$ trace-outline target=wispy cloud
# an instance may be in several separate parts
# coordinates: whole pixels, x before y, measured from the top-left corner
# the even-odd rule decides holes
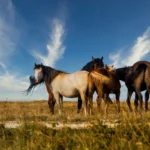
[[[16,16],[17,14],[14,6],[11,0],[0,0],[0,72],[1,70],[0,77],[0,100],[1,100],[5,97],[13,98],[12,97],[12,96],[15,92],[17,98],[19,91],[20,91],[26,88],[29,83],[25,82],[27,81],[27,77],[23,77],[14,73],[9,73],[11,72],[10,69],[7,68],[6,64],[11,64],[10,59],[15,50],[15,48],[18,42],[18,38],[19,32],[18,28],[15,23]]]
[[[43,98],[47,99],[47,93],[45,92],[45,88],[36,89],[32,96],[33,97],[27,97],[23,95],[22,96],[22,91],[28,88],[29,84],[29,76],[25,75],[25,76],[20,74],[13,71],[9,66],[11,64],[11,60],[12,56],[17,49],[18,44],[20,44],[19,38],[18,38],[22,32],[20,30],[20,26],[22,19],[24,20],[17,12],[12,2],[12,0],[0,0],[0,53],[0,100],[4,100],[8,97],[8,100],[24,100],[39,99],[43,99]],[[54,66],[57,60],[58,60],[62,57],[65,50],[65,48],[63,44],[63,39],[65,34],[64,25],[65,25],[63,21],[59,19],[54,19],[51,26],[52,26],[52,32],[51,32],[49,37],[50,39],[46,46],[47,48],[47,55],[45,56],[38,53],[34,52],[34,56],[45,64],[48,65]],[[18,25],[18,21],[19,19],[19,23]]]
[[[29,84],[29,76],[22,76],[18,74],[11,74],[11,73],[7,71],[5,74],[1,75],[0,76],[0,82],[1,80],[0,87],[0,100],[6,100],[6,98],[9,100],[21,101],[24,100],[30,100],[37,99],[37,96],[39,100],[40,99],[46,98],[45,99],[47,98],[47,94],[44,92],[45,90],[44,88],[37,90],[39,89],[36,89],[33,95],[32,96],[32,97],[27,96],[23,95],[23,91],[28,88]]]
[[[8,73],[6,65],[4,63],[0,61],[0,67],[6,72],[4,73]]]
[[[18,30],[16,29],[14,16],[15,14],[15,10],[14,8],[11,0],[0,0],[0,40],[1,38],[0,43],[0,59],[1,61],[5,61],[6,63],[7,58],[13,54],[15,48],[16,42],[18,38]]]
[[[139,36],[131,48],[127,49],[128,48],[123,48],[114,54],[110,54],[110,56],[109,57],[112,62],[115,66],[116,68],[120,67],[129,66],[133,65],[134,63],[144,58],[149,52],[150,54],[150,27],[148,27],[148,29],[142,34],[144,35]],[[121,82],[121,97],[122,99],[126,99],[127,91],[127,89],[124,83],[125,82]]]
[[[56,61],[58,61],[63,55],[65,50],[65,46],[63,44],[63,40],[65,33],[64,25],[63,21],[58,19],[54,19],[52,23],[52,33],[50,33],[50,41],[46,46],[47,50],[47,54],[45,56],[36,51],[33,52],[33,56],[40,61],[46,65],[53,66],[55,66]]]
[[[149,53],[150,53],[150,27],[148,27],[148,29],[144,32],[142,36],[139,36],[134,44],[131,48],[127,49],[126,48],[117,52],[117,54],[112,54],[108,57],[113,61],[113,63],[115,66],[116,67],[128,66],[132,65],[136,62],[142,59]]]
[[[1,82],[0,87],[1,90],[7,91],[11,92],[9,91],[22,91],[26,88],[24,87],[28,87],[29,83],[25,81],[27,81],[27,77],[23,77],[13,74],[12,74],[8,72],[5,74],[4,74],[1,76],[0,77]]]

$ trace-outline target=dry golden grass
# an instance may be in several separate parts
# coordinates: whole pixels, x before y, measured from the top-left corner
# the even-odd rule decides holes
[[[99,114],[97,108],[96,103],[95,101],[93,106],[94,114],[95,115],[85,117],[83,109],[83,106],[80,113],[78,115],[77,112],[77,102],[64,102],[63,107],[64,105],[63,114],[64,115],[60,116],[58,115],[57,104],[55,106],[55,115],[51,115],[48,105],[47,101],[43,100],[43,101],[22,102],[10,102],[4,101],[6,102],[0,102],[0,120],[3,121],[61,121],[72,122],[76,122],[93,121],[99,119],[115,120],[119,118],[121,119],[122,118],[121,116],[124,115],[130,117],[131,117],[134,115],[138,116],[136,117],[141,117],[141,115],[146,115],[147,117],[150,116],[149,110],[148,112],[144,112],[144,110],[142,114],[140,112],[136,113],[135,112],[131,113],[130,113],[128,108],[126,102],[121,102],[120,107],[121,105],[121,112],[120,116],[118,116],[115,102],[114,103],[109,105],[108,114],[107,116],[103,114],[104,113]],[[102,103],[102,108],[104,108],[104,103]],[[134,108],[133,102],[132,104],[132,108]],[[150,109],[150,105],[149,103],[149,107]]]
[[[48,150],[71,150],[69,149],[76,150],[98,150],[103,149],[118,150],[122,149],[123,150],[131,149],[136,150],[149,150],[150,144],[150,112],[134,112],[130,113],[128,108],[125,102],[121,102],[121,111],[120,115],[117,114],[116,107],[115,103],[110,105],[107,116],[98,113],[97,110],[96,103],[94,103],[94,115],[85,117],[84,114],[83,107],[80,114],[77,114],[77,102],[64,102],[64,112],[62,116],[58,116],[57,106],[55,106],[55,115],[51,115],[48,106],[47,101],[34,101],[32,102],[0,102],[0,122],[1,120],[0,129],[0,149],[5,150],[5,149],[16,150],[27,150],[31,149]],[[92,122],[93,126],[90,127],[74,129],[66,127],[59,130],[57,130],[54,128],[49,128],[38,122],[56,122],[71,123],[75,123],[79,124],[87,122]],[[7,128],[2,125],[9,121],[18,121],[23,123],[22,125],[16,128]],[[103,124],[102,120],[106,121],[110,123],[118,123],[116,127],[110,128],[106,125]],[[104,104],[101,105],[104,107]],[[133,108],[133,102],[132,105]]]

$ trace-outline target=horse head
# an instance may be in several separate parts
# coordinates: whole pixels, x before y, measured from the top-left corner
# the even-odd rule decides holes
[[[93,69],[102,68],[104,67],[103,59],[103,55],[101,58],[94,58],[92,55],[93,68]]]
[[[106,65],[105,68],[108,72],[115,72],[115,70],[114,65]]]
[[[35,82],[38,83],[42,81],[43,79],[43,64],[42,63],[40,64],[36,64],[36,62],[34,68],[35,78]]]

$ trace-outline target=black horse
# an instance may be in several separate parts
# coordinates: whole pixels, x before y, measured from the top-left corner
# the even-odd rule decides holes
[[[130,102],[131,97],[133,92],[137,93],[136,94],[135,99],[135,107],[137,111],[138,103],[138,99],[140,102],[140,109],[144,108],[143,107],[143,98],[141,92],[142,91],[146,90],[145,95],[145,110],[148,110],[148,102],[150,91],[150,63],[146,61],[137,61],[133,66],[121,68],[116,69],[116,73],[119,79],[125,82],[126,85],[128,90],[127,99],[127,103],[130,110],[131,112],[132,110],[132,108]]]

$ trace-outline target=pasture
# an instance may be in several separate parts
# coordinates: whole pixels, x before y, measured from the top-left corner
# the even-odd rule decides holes
[[[92,150],[109,149],[113,150],[128,149],[141,149],[148,150],[150,146],[150,112],[129,112],[126,102],[121,102],[120,106],[121,112],[118,116],[115,102],[109,106],[108,112],[107,116],[102,113],[100,115],[97,111],[97,107],[95,101],[93,107],[94,115],[85,117],[84,112],[82,107],[80,114],[77,114],[77,102],[64,102],[64,107],[62,116],[58,115],[57,104],[55,107],[55,115],[51,115],[47,102],[48,101],[44,101],[22,102],[0,102],[0,149],[31,150],[29,149],[47,150],[45,149],[60,150],[76,150],[81,149]],[[102,108],[104,107],[104,103],[102,103]],[[132,106],[134,109],[133,104],[132,102]]]

